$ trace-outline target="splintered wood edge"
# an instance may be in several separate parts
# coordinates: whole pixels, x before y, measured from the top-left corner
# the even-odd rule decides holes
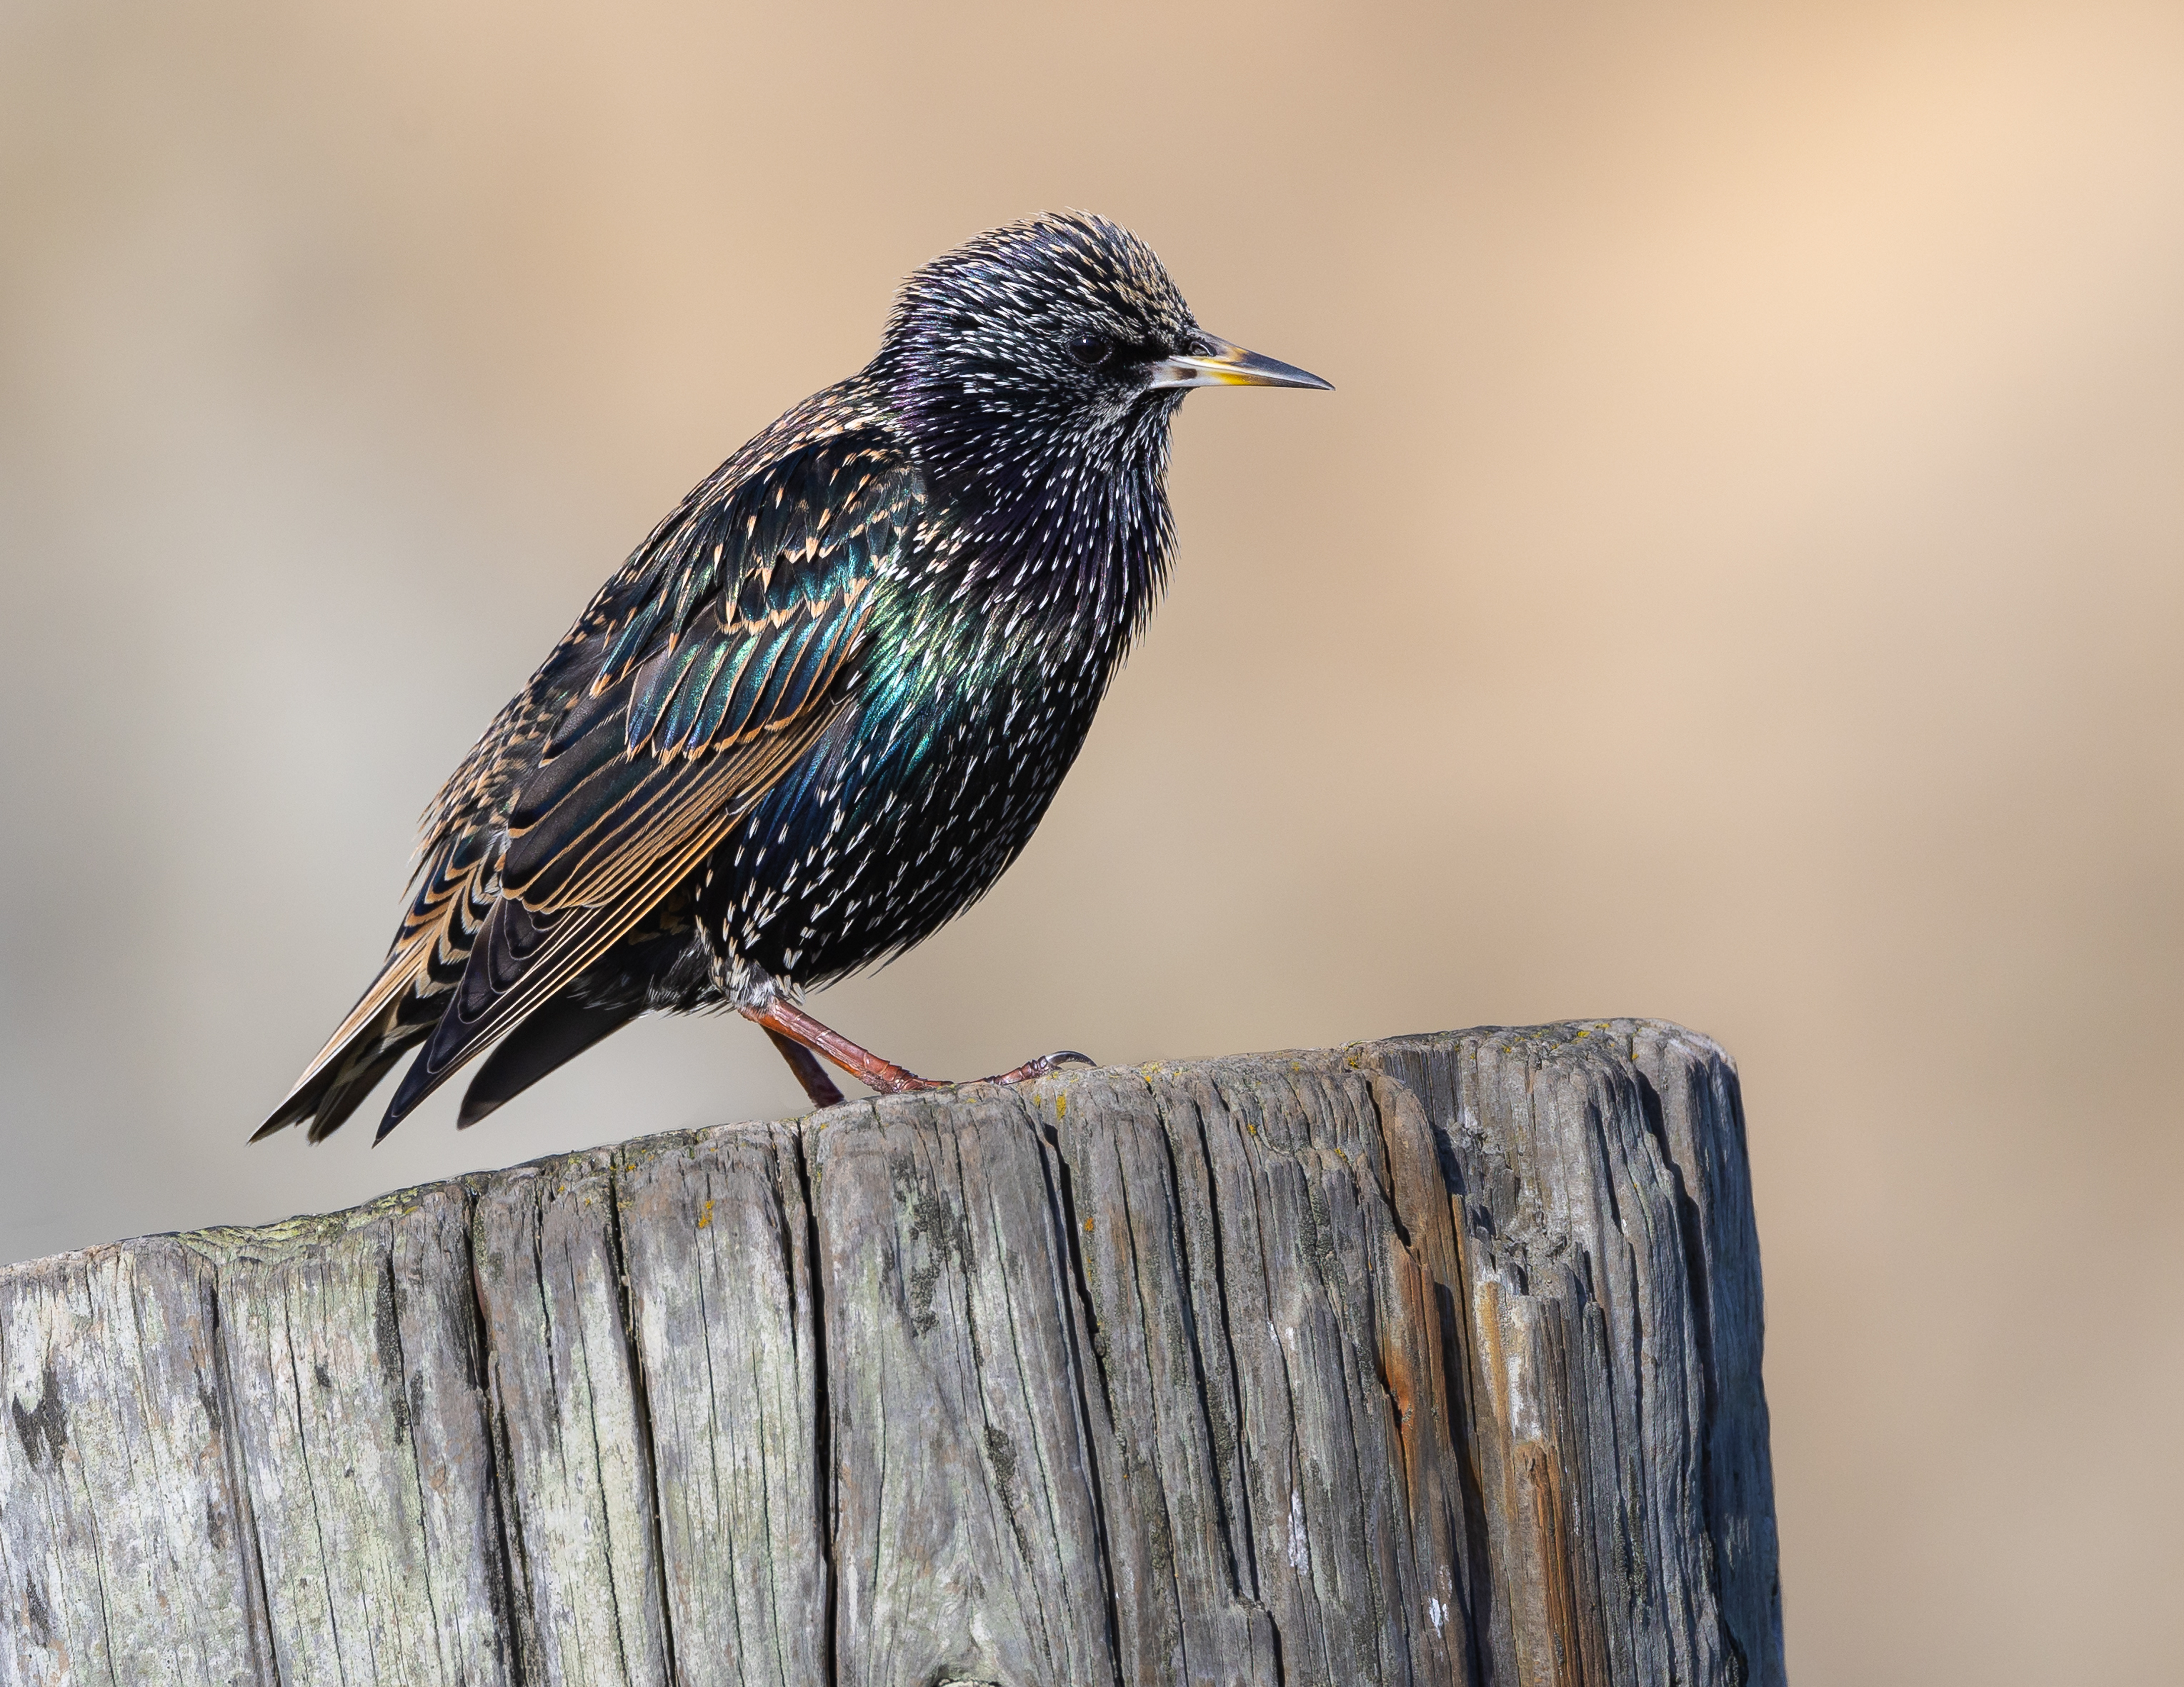
[[[181,1231],[153,1232],[0,1267],[0,1286],[19,1278],[58,1272],[123,1250],[162,1242],[176,1243],[211,1262],[278,1261],[385,1219],[415,1211],[427,1198],[450,1189],[462,1189],[473,1202],[504,1180],[567,1181],[677,1154],[687,1155],[745,1134],[784,1130],[808,1139],[816,1132],[866,1119],[886,1098],[866,1096],[788,1118],[743,1121],[643,1135],[611,1144],[547,1155],[507,1166],[395,1189],[351,1207],[295,1216],[256,1226],[218,1224]],[[1485,1026],[1451,1032],[1407,1033],[1327,1048],[1280,1050],[1154,1061],[1100,1068],[1067,1067],[1020,1087],[1040,1097],[1068,1094],[1085,1083],[1132,1072],[1146,1079],[1201,1072],[1217,1076],[1317,1070],[1333,1061],[1352,1070],[1382,1072],[1388,1059],[1451,1049],[1472,1038],[1485,1039],[1507,1054],[1579,1052],[1591,1039],[1631,1060],[1636,1037],[1654,1034],[1702,1061],[1718,1062],[1734,1077],[1734,1059],[1713,1039],[1670,1022],[1628,1017],[1562,1022],[1525,1027]],[[997,1087],[972,1080],[940,1091],[917,1092],[921,1100],[940,1105]]]
[[[1352,1073],[1411,1088],[1435,1130],[1477,1138],[1479,1121],[1458,1116],[1457,1061],[1435,1058],[1468,1051],[1474,1070],[1482,1058],[1514,1059],[1529,1071],[1576,1070],[1597,1061],[1651,1086],[1670,1056],[1687,1088],[1707,1087],[1710,1100],[1663,1095],[1650,1130],[1690,1189],[1698,1212],[1689,1265],[1704,1302],[1694,1313],[1711,1327],[1720,1311],[1703,1280],[1723,1272],[1734,1278],[1731,1314],[1747,1324],[1716,1330],[1733,1351],[1713,1355],[1744,1369],[1726,1379],[1736,1398],[1708,1400],[1736,1418],[1730,1441],[1716,1450],[1725,1467],[1708,1478],[1756,1484],[1741,1512],[1737,1586],[1719,1589],[1736,1612],[1724,1613],[1760,1654],[1738,1662],[1748,1679],[1764,1683],[1780,1679],[1779,1584],[1759,1586],[1753,1571],[1773,1574],[1774,1544],[1763,1395],[1758,1391],[1759,1288],[1741,1111],[1734,1062],[1713,1040],[1666,1022],[1603,1019],[1402,1036],[1344,1046],[1058,1072],[1008,1093],[980,1083],[902,1098],[862,1098],[798,1118],[736,1123],[647,1135],[610,1145],[551,1155],[506,1168],[399,1189],[348,1209],[254,1227],[222,1226],[143,1237],[0,1267],[0,1311],[21,1308],[28,1297],[72,1297],[71,1287],[116,1269],[182,1282],[203,1273],[192,1291],[207,1299],[214,1319],[231,1272],[247,1283],[263,1272],[320,1256],[359,1232],[387,1225],[390,1236],[429,1207],[455,1221],[472,1278],[480,1268],[481,1225],[515,1201],[540,1214],[561,1196],[590,1185],[610,1192],[612,1209],[632,1175],[649,1172],[677,1158],[695,1159],[744,1142],[794,1147],[785,1173],[808,1217],[816,1211],[821,1164],[814,1146],[827,1135],[950,1118],[961,1128],[983,1114],[992,1122],[998,1101],[1009,1116],[1062,1119],[1072,1096],[1089,1087],[1139,1080],[1152,1092],[1182,1079],[1241,1094],[1265,1083]],[[627,1333],[638,1438],[652,1533],[642,1578],[651,1590],[643,1602],[655,1606],[671,1593],[660,1580],[659,1473],[638,1364],[628,1276],[620,1281],[618,1310],[601,1310]],[[255,1663],[285,1644],[269,1631],[265,1589],[248,1491],[237,1492],[248,1578],[239,1595],[250,1608],[236,1619],[249,1630],[234,1637]],[[231,1420],[236,1406],[224,1338],[214,1338],[216,1389],[227,1401],[207,1429],[228,1443],[226,1486],[248,1489]],[[524,1629],[524,1601],[515,1599],[513,1672],[507,1679],[536,1673],[542,1637]],[[40,1394],[26,1412],[25,1389],[38,1379],[21,1370],[28,1354],[3,1352],[19,1421],[57,1405]],[[1563,1593],[1548,1620],[1571,1643],[1577,1641],[1567,1565],[1546,1582]],[[619,1214],[608,1211],[599,1239],[626,1274],[633,1268]],[[508,1509],[518,1503],[503,1472],[497,1529],[505,1535],[503,1562],[521,1523]],[[473,1327],[462,1339],[490,1345],[488,1289],[478,1282]],[[1706,1112],[1714,1122],[1708,1142],[1693,1140],[1694,1112]],[[815,1256],[794,1267],[816,1278],[820,1263]],[[103,1365],[80,1361],[72,1369],[86,1378]],[[497,1659],[480,1658],[486,1676],[500,1677]],[[24,1456],[35,1468],[37,1450],[25,1439]],[[95,1503],[88,1490],[65,1510]],[[70,1519],[57,1515],[49,1528],[65,1531]],[[60,1534],[50,1534],[48,1551],[62,1545]],[[1772,1656],[1766,1634],[1771,1606]],[[823,1378],[817,1410],[826,1411]],[[198,1672],[176,1668],[176,1679]]]

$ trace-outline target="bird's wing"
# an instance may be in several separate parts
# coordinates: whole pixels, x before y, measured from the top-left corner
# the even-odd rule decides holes
[[[309,1116],[315,1140],[336,1127],[403,1050],[426,1042],[381,1126],[382,1135],[453,1072],[552,998],[685,877],[811,744],[844,700],[839,678],[859,649],[878,577],[906,543],[923,504],[918,476],[890,435],[876,426],[833,426],[754,463],[739,453],[654,532],[465,761],[426,816],[426,842],[410,903],[383,970],[259,1135]]]

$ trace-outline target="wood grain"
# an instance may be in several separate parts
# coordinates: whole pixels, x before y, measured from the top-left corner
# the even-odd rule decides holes
[[[1413,1037],[1326,1050],[1096,1072],[846,1104],[805,1119],[663,1136],[398,1194],[334,1217],[135,1241],[0,1270],[0,1683],[870,1684],[873,1686],[1426,1683],[1510,1687],[1783,1681],[1758,1251],[1735,1067],[1703,1037],[1650,1021],[1609,1021]]]

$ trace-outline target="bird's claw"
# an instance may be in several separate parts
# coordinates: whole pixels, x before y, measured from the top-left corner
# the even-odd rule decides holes
[[[1049,1075],[1065,1064],[1075,1063],[1094,1067],[1098,1063],[1087,1055],[1073,1050],[1058,1050],[1028,1061],[1006,1072],[994,1076],[984,1081],[1000,1083],[1015,1083]]]

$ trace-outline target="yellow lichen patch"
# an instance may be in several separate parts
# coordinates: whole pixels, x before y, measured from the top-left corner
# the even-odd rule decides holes
[[[709,1227],[711,1222],[714,1200],[709,1198],[703,1202],[696,1228],[700,1230]]]

